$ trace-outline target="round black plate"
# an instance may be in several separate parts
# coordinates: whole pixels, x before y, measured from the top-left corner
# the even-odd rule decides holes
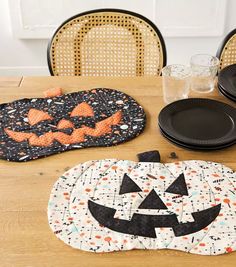
[[[228,93],[234,97],[236,97],[236,64],[234,64],[229,66],[228,66],[221,70],[218,76],[218,82],[221,87],[222,88]]]
[[[189,99],[179,100],[168,105],[160,111],[159,118],[158,118],[160,126],[165,133],[179,142],[197,146],[221,146],[236,141],[236,110],[231,106],[221,102],[213,100],[201,98],[191,98]]]
[[[191,150],[204,151],[210,151],[224,149],[231,146],[235,144],[235,141],[224,145],[218,146],[196,146],[183,143],[180,142],[171,137],[162,130],[160,126],[160,131],[163,136],[164,137],[169,141],[175,145],[176,145],[183,148]]]
[[[227,92],[218,84],[218,88],[221,94],[232,101],[236,102],[236,97],[233,96]]]

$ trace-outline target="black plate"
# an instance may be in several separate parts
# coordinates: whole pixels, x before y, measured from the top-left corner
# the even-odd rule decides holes
[[[210,151],[224,149],[231,146],[235,144],[235,141],[232,142],[224,145],[216,146],[197,146],[191,145],[184,143],[182,143],[178,141],[171,137],[162,130],[160,126],[160,131],[163,136],[164,137],[169,141],[175,145],[179,147],[180,147],[191,150],[202,151]]]
[[[228,66],[221,70],[218,76],[218,82],[221,87],[222,88],[228,93],[234,97],[236,97],[236,64]]]
[[[221,102],[213,100],[201,98],[191,98],[189,99],[179,100],[168,105],[160,111],[159,118],[158,118],[160,126],[165,133],[179,142],[197,146],[220,146],[236,141],[236,110],[231,106]]]
[[[218,88],[221,94],[232,101],[236,102],[236,97],[233,96],[227,92],[218,84]]]

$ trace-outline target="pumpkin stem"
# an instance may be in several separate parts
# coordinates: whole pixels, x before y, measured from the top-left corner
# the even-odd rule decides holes
[[[139,162],[160,162],[160,155],[159,151],[155,150],[151,151],[149,151],[140,153],[137,155]]]

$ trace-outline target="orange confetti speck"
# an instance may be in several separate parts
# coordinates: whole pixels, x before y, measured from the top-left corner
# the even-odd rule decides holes
[[[84,202],[80,202],[79,205],[84,205],[85,203]]]
[[[215,198],[215,201],[220,201],[220,198]]]
[[[193,170],[192,172],[191,170],[191,173],[195,173],[197,172]]]
[[[80,235],[81,237],[85,235],[85,233],[81,233]]]
[[[95,243],[94,242],[90,242],[91,245],[95,245]]]
[[[89,224],[91,221],[92,220],[89,220],[85,221]]]
[[[200,243],[199,246],[205,246],[205,243]]]
[[[90,192],[92,190],[88,188],[85,189],[86,192]]]
[[[212,174],[212,176],[217,177],[221,177],[217,174]]]
[[[166,206],[172,206],[172,203],[166,203]]]
[[[232,252],[233,251],[231,247],[227,247],[226,250],[228,253]]]
[[[116,166],[112,166],[111,169],[115,170],[119,167]]]
[[[123,243],[127,243],[128,242],[125,238],[123,241]]]
[[[147,192],[146,193],[150,191],[148,189],[144,189],[146,190],[143,190],[143,192]]]
[[[102,237],[100,235],[96,235],[95,238],[100,239]]]
[[[104,181],[109,179],[106,177],[105,177],[101,179],[104,180]]]
[[[165,179],[165,176],[160,176],[160,179]]]
[[[227,204],[231,203],[230,202],[230,200],[228,199],[224,199],[223,202]]]
[[[68,220],[72,221],[73,219],[73,217],[69,217]]]
[[[108,236],[109,237],[105,237],[104,240],[108,242],[109,242],[113,239],[112,238]]]
[[[71,208],[76,209],[77,206],[74,206]]]
[[[69,193],[65,192],[64,191],[63,195],[69,195]]]
[[[183,237],[184,240],[187,240],[189,238],[187,237]]]

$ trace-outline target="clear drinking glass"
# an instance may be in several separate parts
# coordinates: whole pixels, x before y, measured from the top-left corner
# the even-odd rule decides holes
[[[162,71],[162,80],[163,92],[164,102],[166,103],[170,103],[177,100],[188,98],[188,96],[190,88],[190,83],[191,71],[189,67],[182,65],[176,64],[174,65],[169,65],[163,68]]]
[[[219,64],[219,59],[213,56],[206,54],[198,54],[191,57],[190,62],[192,75],[191,82],[191,89],[198,92],[211,92],[214,88],[215,78],[218,70]]]

